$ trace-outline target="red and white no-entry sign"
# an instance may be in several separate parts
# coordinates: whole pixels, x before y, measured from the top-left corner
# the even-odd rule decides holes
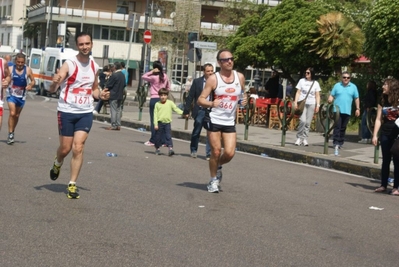
[[[144,32],[144,41],[147,45],[148,44],[151,42],[152,36],[151,31],[147,30]]]

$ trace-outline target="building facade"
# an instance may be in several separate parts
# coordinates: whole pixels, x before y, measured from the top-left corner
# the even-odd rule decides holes
[[[191,65],[187,59],[190,46],[188,39],[190,35],[198,40],[200,35],[210,33],[227,36],[237,29],[238,25],[226,25],[218,24],[215,18],[226,5],[227,1],[221,0],[206,1],[202,0],[138,0],[132,1],[109,0],[30,0],[28,8],[28,19],[29,25],[36,25],[36,36],[30,36],[31,47],[60,46],[75,48],[74,36],[77,32],[84,31],[92,33],[94,45],[93,50],[93,56],[101,66],[113,61],[129,61],[129,69],[134,70],[131,74],[132,79],[137,79],[139,66],[145,56],[145,66],[148,66],[150,62],[161,58],[166,59],[167,72],[172,78],[183,82],[189,71],[187,65]],[[143,34],[145,30],[150,30],[152,34],[151,44],[145,45],[143,41]],[[258,0],[260,4],[276,5],[282,0]],[[193,64],[202,64],[197,58]],[[4,2],[14,2],[10,0],[0,0]],[[131,31],[130,26],[137,30]],[[148,49],[142,50],[143,45]]]
[[[11,52],[17,49],[21,49],[26,46],[25,42],[27,41],[23,37],[23,31],[26,19],[26,7],[30,4],[30,0],[0,0],[0,51],[5,53],[11,51]]]

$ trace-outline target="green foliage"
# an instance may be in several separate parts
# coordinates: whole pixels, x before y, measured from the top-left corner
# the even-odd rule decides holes
[[[246,19],[242,24],[236,34],[230,37],[229,42],[229,48],[233,50],[236,58],[236,64],[242,67],[252,64],[255,67],[275,66],[283,71],[283,76],[293,80],[290,76],[293,74],[302,73],[305,68],[312,65],[317,70],[329,68],[328,62],[323,61],[316,53],[309,53],[308,48],[306,44],[310,41],[309,36],[309,30],[315,30],[317,26],[316,21],[322,14],[326,14],[329,11],[321,1],[311,2],[303,0],[284,0],[281,4],[269,10],[263,10]]]
[[[363,29],[366,37],[366,41],[364,46],[365,54],[371,61],[373,69],[377,70],[382,77],[393,76],[399,79],[399,48],[398,50],[399,37],[398,33],[399,29],[399,0],[381,0],[376,1],[375,5],[371,12],[370,16]]]

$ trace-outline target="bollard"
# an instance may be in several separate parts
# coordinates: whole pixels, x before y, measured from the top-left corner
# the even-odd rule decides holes
[[[244,140],[248,140],[249,125],[255,112],[256,104],[256,99],[248,96],[247,98],[247,102],[245,107],[246,113],[245,111],[244,123],[245,127],[244,136]],[[239,108],[238,106],[237,108]]]
[[[370,109],[367,113],[367,127],[369,131],[373,134],[374,130],[377,112],[377,107],[372,107],[374,108],[370,108]],[[374,148],[374,163],[377,164],[378,164],[379,158],[379,148],[380,144],[379,142],[379,138],[378,139],[377,144]],[[379,136],[379,134],[378,132],[378,138]]]
[[[281,130],[282,130],[281,145],[283,148],[285,145],[286,135],[287,129],[288,131],[288,126],[293,118],[294,118],[294,110],[292,107],[292,102],[290,98],[286,97],[283,102],[281,99],[278,103],[278,117],[282,125]]]
[[[147,83],[143,86],[138,87],[136,94],[137,99],[139,103],[139,114],[138,121],[141,121],[142,119],[142,112],[144,104],[146,101],[147,96],[148,92],[148,85]]]
[[[333,104],[323,104],[320,106],[319,113],[319,118],[324,131],[324,154],[328,154],[328,147],[329,135],[336,125],[340,117],[340,114],[339,107]],[[330,122],[332,119],[333,123],[330,128]],[[334,113],[334,109],[335,107],[335,111]],[[322,123],[324,120],[324,124]]]

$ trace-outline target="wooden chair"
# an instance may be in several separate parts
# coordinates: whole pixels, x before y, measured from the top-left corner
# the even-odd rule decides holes
[[[274,104],[270,106],[269,113],[269,118],[268,127],[271,128],[275,128],[280,129],[281,127],[281,122],[279,118],[278,112],[279,112],[278,106],[275,104]]]
[[[266,125],[268,110],[268,106],[267,101],[266,99],[258,98],[255,103],[256,108],[255,109],[255,113],[253,118],[254,124],[264,124]]]

